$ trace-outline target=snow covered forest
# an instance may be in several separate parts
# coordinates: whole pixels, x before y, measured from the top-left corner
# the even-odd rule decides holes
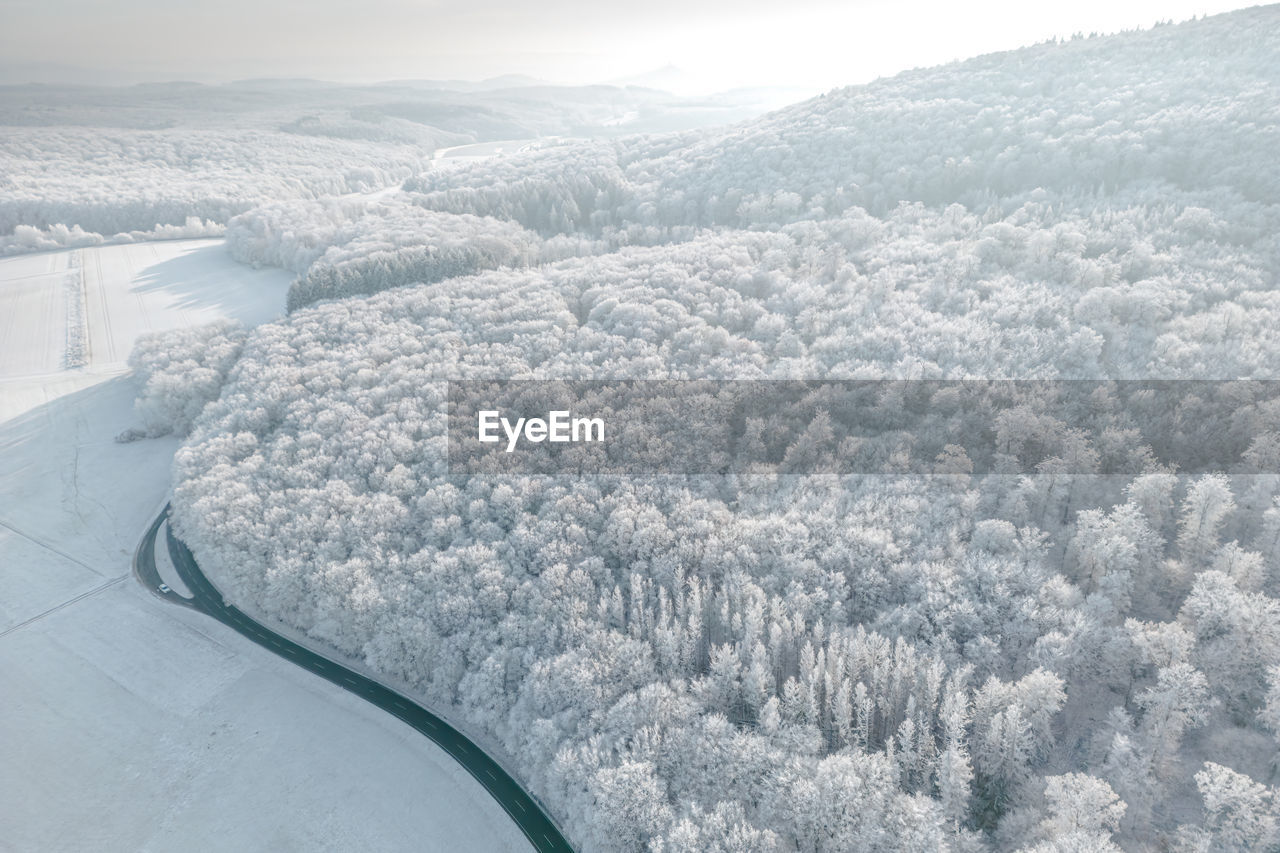
[[[265,203],[365,193],[394,187],[428,167],[436,153],[453,146],[497,140],[590,136],[699,126],[759,114],[761,108],[745,94],[691,100],[644,88],[599,86],[556,87],[515,79],[472,88],[450,81],[407,81],[360,87],[305,81],[248,80],[218,87],[184,83],[138,85],[124,90],[77,86],[0,86],[0,255],[113,242],[221,235],[229,218]]]
[[[435,169],[382,147],[366,161],[327,137],[314,142],[365,178],[314,163],[283,192],[267,185],[218,208],[235,258],[297,272],[286,319],[248,331],[226,327],[150,340],[136,351],[146,432],[188,434],[174,464],[174,526],[228,597],[410,687],[490,741],[584,851],[1219,851],[1280,850],[1280,409],[1264,381],[1280,379],[1280,6],[1132,32],[1049,43],[846,88],[736,126],[543,145],[508,157]],[[1132,414],[1101,399],[1096,423],[1070,424],[1031,404],[989,430],[1027,473],[979,472],[959,448],[938,453],[931,474],[906,473],[887,450],[881,474],[751,472],[689,477],[461,476],[446,467],[446,380],[471,378],[854,379],[1223,379],[1211,398],[1187,400],[1176,441],[1230,449],[1222,470],[1189,474],[1132,430]],[[402,181],[401,189],[371,199],[322,197]],[[824,436],[795,435],[796,454]]]

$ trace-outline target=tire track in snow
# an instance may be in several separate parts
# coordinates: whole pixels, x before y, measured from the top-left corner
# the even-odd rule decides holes
[[[129,575],[125,574],[106,581],[93,588],[71,598],[4,630],[0,631],[0,638],[29,625],[82,600],[97,594],[127,579]]]
[[[0,526],[21,537],[99,576],[104,576],[103,572],[49,543],[14,526],[0,519]]]
[[[63,365],[65,369],[75,369],[85,367],[88,362],[88,332],[86,310],[86,288],[83,264],[83,251],[73,251],[68,257],[68,269],[64,277],[64,292],[66,333],[64,347]]]

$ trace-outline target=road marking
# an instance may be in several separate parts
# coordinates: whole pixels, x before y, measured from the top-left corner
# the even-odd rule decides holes
[[[354,686],[358,683],[353,679],[349,677],[344,676],[343,680],[347,683]]]
[[[514,803],[523,813],[527,811],[523,805],[519,800],[515,800]]]
[[[492,779],[497,780],[498,778],[493,772],[491,769],[486,768],[486,772]]]
[[[396,707],[407,711],[408,707],[400,701],[396,701],[392,703],[396,706]]]

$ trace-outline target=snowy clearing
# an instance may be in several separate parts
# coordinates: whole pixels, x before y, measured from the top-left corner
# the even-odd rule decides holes
[[[227,255],[222,240],[182,240],[105,246],[0,259],[0,378],[47,374],[61,369],[80,325],[88,365],[122,368],[138,335],[152,331],[203,324],[225,316],[253,325],[281,312],[290,275],[278,270],[254,270],[236,262]]]
[[[83,251],[82,265],[88,318],[90,364],[123,363],[139,334],[163,329],[204,324],[224,316],[252,324],[268,319],[280,312],[282,291],[289,277],[276,271],[254,271],[232,261],[226,254],[221,240],[196,240],[100,247]]]
[[[476,162],[493,157],[522,153],[538,147],[548,147],[560,144],[560,137],[489,141],[467,144],[438,149],[433,156],[432,163],[439,168],[445,160],[452,163],[465,162]]]

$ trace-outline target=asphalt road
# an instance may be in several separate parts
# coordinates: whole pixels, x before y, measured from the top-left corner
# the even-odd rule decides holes
[[[385,710],[432,740],[470,772],[511,817],[539,853],[572,853],[572,848],[547,814],[516,781],[475,744],[441,719],[406,697],[370,679],[293,642],[258,623],[236,608],[225,603],[221,594],[201,572],[189,549],[166,528],[167,549],[179,575],[192,593],[190,600],[173,591],[162,592],[159,588],[162,582],[155,564],[154,550],[161,525],[165,522],[169,510],[167,506],[144,535],[134,559],[134,570],[140,581],[156,594],[170,602],[195,609],[214,618],[267,649]]]

